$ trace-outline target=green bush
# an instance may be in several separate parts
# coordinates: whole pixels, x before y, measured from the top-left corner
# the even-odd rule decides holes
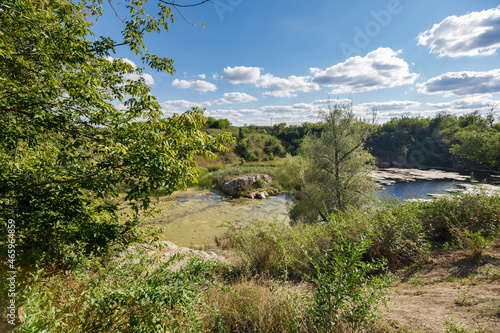
[[[494,239],[499,235],[500,229],[500,192],[489,194],[482,191],[478,191],[473,193],[460,193],[438,197],[430,201],[419,202],[418,205],[419,212],[417,216],[421,221],[428,235],[429,239],[437,245],[449,242],[462,242],[467,238],[475,238],[480,241],[480,237],[488,239]]]
[[[310,311],[316,331],[325,332],[356,332],[361,328],[373,323],[377,318],[377,304],[385,304],[386,298],[386,280],[376,276],[368,277],[375,271],[384,269],[385,265],[381,262],[363,262],[363,255],[366,251],[369,242],[362,238],[356,242],[349,241],[342,237],[335,246],[325,251],[320,259],[308,257],[315,268],[315,274],[310,277],[315,286],[313,300]]]
[[[265,145],[264,152],[269,155],[273,154],[273,156],[275,156],[284,157],[286,153],[285,149],[278,140],[278,139],[274,137],[270,137],[265,143]]]
[[[365,256],[374,259],[385,259],[390,268],[397,268],[414,262],[418,260],[427,252],[428,244],[423,227],[416,215],[417,211],[416,206],[409,202],[395,205],[391,205],[390,203],[378,202],[378,205],[356,209],[350,209],[338,215],[333,215],[331,225],[338,237],[346,237],[353,241],[357,240],[360,237],[366,237],[370,240],[370,244],[367,249]]]
[[[107,267],[98,266],[93,269],[82,267],[67,275],[62,272],[43,276],[41,271],[33,278],[25,283],[26,288],[22,293],[21,302],[27,316],[25,321],[16,330],[20,332],[165,332],[171,331],[200,332],[202,325],[200,316],[209,314],[211,310],[206,306],[204,287],[209,283],[214,287],[218,285],[213,279],[221,264],[196,258],[189,259],[184,267],[174,270],[170,267],[183,258],[176,254],[163,263],[159,263],[158,259],[139,253],[109,263]]]

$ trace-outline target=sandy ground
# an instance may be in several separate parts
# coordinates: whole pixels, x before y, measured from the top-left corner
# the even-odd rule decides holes
[[[478,260],[473,260],[464,253],[445,254],[431,259],[420,267],[398,272],[399,280],[392,290],[390,296],[389,308],[385,313],[382,321],[391,331],[410,332],[444,332],[446,328],[450,328],[450,323],[459,327],[467,327],[469,331],[455,331],[459,332],[488,332],[495,333],[500,332],[500,244],[493,248],[491,253]]]

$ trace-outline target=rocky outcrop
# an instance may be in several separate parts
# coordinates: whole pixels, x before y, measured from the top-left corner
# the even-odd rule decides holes
[[[268,175],[264,174],[253,174],[239,177],[229,180],[222,180],[217,183],[221,191],[227,195],[232,196],[239,196],[242,192],[251,190],[253,188],[262,188],[266,185],[268,185],[272,182],[272,178]],[[265,191],[256,191],[251,193],[259,192],[260,196],[264,195],[264,197],[269,194],[267,192],[264,194]]]
[[[465,181],[470,179],[469,175],[468,177],[455,172],[450,172],[432,169],[428,170],[412,169],[386,168],[374,171],[370,173],[370,176],[381,185],[384,186],[392,185],[396,183],[400,183],[418,181],[441,180],[446,180]]]
[[[226,258],[213,252],[207,252],[184,247],[180,247],[169,241],[160,241],[153,244],[143,244],[136,246],[130,246],[111,260],[115,261],[119,261],[123,264],[127,263],[138,264],[141,259],[140,257],[145,255],[156,260],[153,260],[158,264],[166,262],[175,254],[178,253],[182,256],[178,260],[173,262],[168,268],[170,270],[176,270],[185,266],[190,258],[195,256],[203,260],[226,262]]]
[[[252,199],[265,199],[270,196],[269,195],[267,191],[256,191],[249,194],[248,197]]]

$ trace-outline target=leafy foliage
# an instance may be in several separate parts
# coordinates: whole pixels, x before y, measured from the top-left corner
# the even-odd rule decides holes
[[[216,119],[212,117],[208,117],[206,123],[206,128],[225,129],[229,127],[230,125],[230,121],[227,119]]]
[[[310,259],[315,266],[316,273],[312,280],[316,284],[311,311],[315,329],[322,332],[340,332],[345,331],[356,332],[361,328],[374,321],[377,317],[375,305],[379,303],[384,303],[385,297],[385,281],[375,276],[370,278],[367,275],[384,267],[383,263],[365,262],[361,259],[368,246],[363,238],[357,243],[341,239],[339,244],[333,248],[325,252],[321,260]]]
[[[456,136],[459,143],[453,145],[450,151],[459,158],[461,163],[467,167],[474,167],[484,169],[488,169],[497,170],[500,166],[500,132],[492,129],[482,130],[483,131],[471,130],[463,130],[457,133]]]
[[[18,246],[26,253],[34,249],[58,258],[68,251],[103,252],[115,244],[126,244],[140,238],[138,211],[150,207],[149,193],[159,188],[169,194],[189,183],[196,175],[193,157],[202,154],[214,157],[214,152],[223,149],[224,135],[212,137],[201,131],[205,121],[202,110],[195,108],[181,115],[163,119],[159,104],[143,78],[132,79],[142,74],[142,69],[123,60],[110,58],[117,42],[105,36],[91,41],[92,20],[100,15],[100,2],[73,2],[65,0],[19,1],[11,0],[0,4],[0,139],[4,143],[0,148],[0,221],[5,224],[8,218],[16,221]],[[124,43],[150,67],[172,73],[172,61],[149,54],[142,40],[146,33],[167,29],[172,17],[168,7],[160,3],[157,17],[146,14],[141,1],[133,1],[128,7],[130,15],[123,32]],[[134,216],[120,219],[116,198],[123,189],[126,193],[126,200],[140,200],[140,204],[134,204]]]
[[[439,114],[433,118],[408,117],[394,118],[382,125],[378,126],[377,130],[368,139],[367,146],[372,154],[377,157],[380,165],[404,166],[453,167],[465,168],[498,169],[499,152],[498,125],[494,123],[495,119],[492,112],[486,115],[480,115],[477,111],[460,116],[447,115]]]
[[[310,135],[305,138],[300,147],[300,155],[294,158],[290,157],[285,161],[280,182],[285,188],[289,189],[292,197],[293,206],[290,212],[290,218],[295,221],[316,222],[320,216],[323,221],[328,220],[328,214],[345,210],[348,206],[357,206],[366,201],[374,188],[374,184],[368,176],[368,172],[373,169],[373,157],[364,148],[364,144],[370,132],[370,128],[367,124],[360,122],[355,118],[351,107],[335,105],[321,115],[324,122],[324,129],[320,136]]]
[[[196,257],[189,258],[184,266],[176,269],[171,268],[184,258],[181,254],[175,254],[164,262],[159,263],[158,258],[146,255],[143,250],[99,267],[89,269],[82,266],[75,270],[71,276],[56,274],[49,278],[40,269],[29,281],[20,299],[26,310],[27,320],[17,327],[17,332],[35,332],[39,331],[58,332],[164,332],[172,331],[200,332],[202,325],[198,317],[199,313],[210,312],[204,302],[204,286],[210,284],[215,289],[218,284],[214,274],[225,265],[212,261],[205,261]]]

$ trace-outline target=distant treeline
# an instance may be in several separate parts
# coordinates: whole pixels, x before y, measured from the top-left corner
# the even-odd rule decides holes
[[[493,113],[482,115],[477,112],[459,116],[441,114],[427,118],[406,116],[392,119],[381,125],[372,125],[372,133],[366,142],[365,147],[376,158],[378,167],[432,167],[466,169],[500,170],[500,125],[496,120]],[[253,125],[232,129],[237,131],[239,145],[237,151],[242,157],[256,160],[255,154],[249,153],[250,145],[244,138],[252,133],[264,134],[277,138],[279,142],[268,138],[266,144],[268,148],[266,153],[273,151],[274,156],[283,156],[286,152],[296,156],[301,143],[306,135],[319,135],[323,130],[323,123],[304,123],[300,125],[288,125],[284,123],[280,123],[273,126],[257,126]],[[216,120],[211,118],[206,127],[220,129],[231,128],[229,121],[225,119]]]

